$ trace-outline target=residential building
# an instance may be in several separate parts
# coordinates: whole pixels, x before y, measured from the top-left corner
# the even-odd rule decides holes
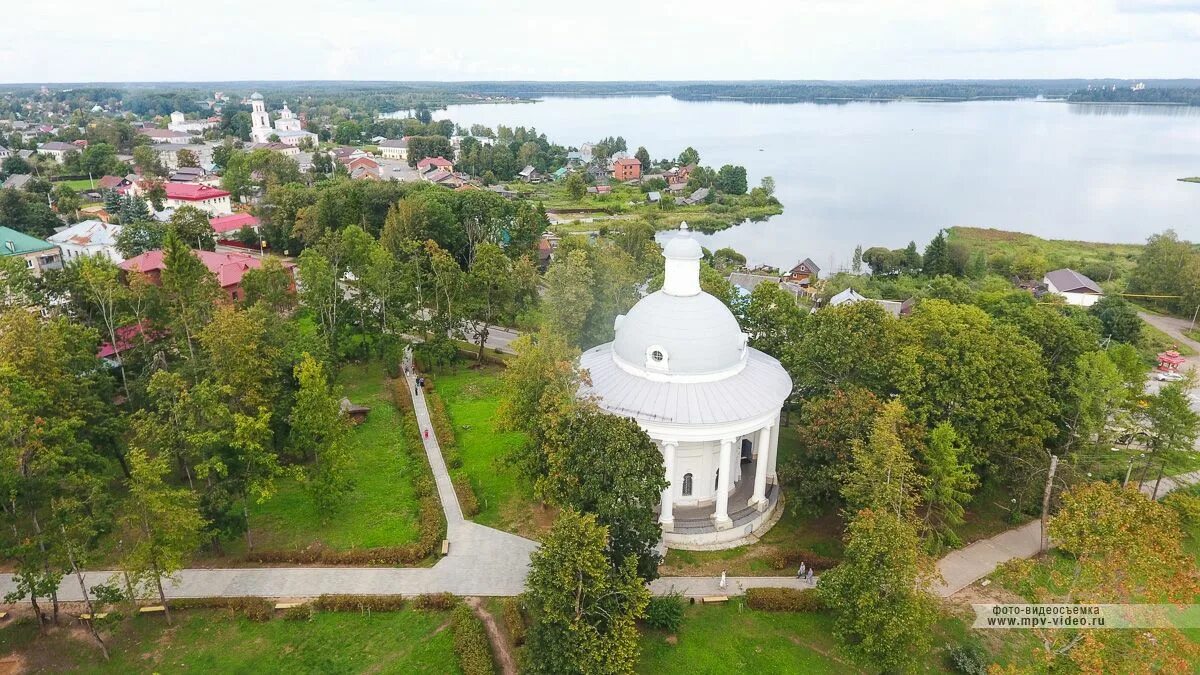
[[[378,147],[383,158],[407,161],[408,155],[407,138],[392,140],[385,140],[379,143]]]
[[[221,289],[230,300],[240,300],[244,298],[244,292],[241,287],[244,276],[250,269],[261,269],[264,261],[261,257],[243,253],[214,252],[199,250],[191,250],[192,254],[197,257],[216,278]],[[161,272],[165,269],[164,250],[154,250],[143,253],[120,264],[120,268],[129,272],[143,273],[152,283],[161,284]],[[293,279],[289,287],[290,291],[295,292],[294,271],[295,264],[288,262],[282,262],[282,266]]]
[[[791,269],[787,274],[787,278],[791,281],[804,284],[809,284],[817,280],[820,269],[810,258],[806,258]]]
[[[518,174],[522,181],[529,183],[534,182],[541,181],[542,175],[536,168],[531,165],[526,165]]]
[[[207,129],[216,127],[220,120],[213,117],[201,120],[187,120],[185,114],[179,111],[174,111],[170,117],[171,121],[168,125],[168,129],[172,131],[184,133],[193,136],[201,135]]]
[[[61,269],[62,263],[60,251],[56,245],[0,225],[0,255],[8,257],[23,257],[27,267],[35,277],[40,277],[44,270]]]
[[[227,215],[210,218],[210,223],[218,239],[235,239],[243,227],[248,227],[257,232],[260,226],[260,219],[248,213],[236,213]]]
[[[133,184],[128,178],[117,176],[106,175],[100,178],[96,183],[96,190],[120,190]]]
[[[615,180],[622,181],[637,180],[641,178],[642,168],[641,161],[633,157],[616,158],[613,163],[613,176]]]
[[[702,188],[704,187],[696,189],[689,197],[679,197],[675,198],[675,203],[681,205],[692,205],[702,203],[707,199],[710,193],[709,188]]]
[[[163,205],[169,208],[176,208],[187,205],[193,206],[205,211],[212,215],[223,215],[231,213],[230,192],[206,185],[190,183],[168,183],[163,184],[167,195]]]
[[[82,221],[61,230],[48,238],[49,242],[57,245],[61,251],[63,260],[68,261],[84,256],[98,256],[106,258],[115,263],[120,263],[125,259],[116,246],[118,236],[123,228],[119,225],[110,224],[98,219]]]
[[[417,170],[423,174],[431,170],[440,169],[449,172],[453,171],[453,163],[445,158],[440,157],[429,157],[419,160],[416,165]]]
[[[915,302],[912,298],[904,301],[884,300],[864,297],[852,288],[848,288],[831,297],[828,306],[833,307],[865,301],[878,304],[895,317],[908,316],[911,312]]]
[[[1063,296],[1070,305],[1089,307],[1100,299],[1103,295],[1103,291],[1095,281],[1069,268],[1064,268],[1046,273],[1043,280],[1049,293],[1057,294]]]
[[[73,144],[55,141],[44,143],[39,145],[37,150],[38,154],[49,157],[58,163],[62,163],[67,152],[78,152],[79,148]]]
[[[168,129],[146,128],[141,128],[138,133],[151,139],[152,143],[160,144],[187,145],[194,134]]]
[[[11,174],[0,186],[0,188],[9,189],[24,190],[26,186],[34,177],[29,174]]]
[[[361,156],[345,162],[344,163],[352,178],[359,179],[381,179],[380,164],[369,156]]]
[[[426,181],[454,188],[462,186],[465,182],[463,179],[452,172],[440,169],[435,169],[422,174],[422,178]]]
[[[11,151],[6,147],[0,145],[0,161],[9,157],[12,155]]]

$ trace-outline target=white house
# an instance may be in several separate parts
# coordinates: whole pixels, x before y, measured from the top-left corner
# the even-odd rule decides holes
[[[0,160],[6,159],[12,155],[11,151],[7,148],[1,145],[0,146]]]
[[[379,143],[378,146],[383,158],[388,159],[402,160],[406,161],[408,156],[407,139],[396,139],[394,140],[385,140]]]
[[[179,168],[179,151],[188,150],[195,156],[201,167],[209,166],[212,162],[212,147],[206,144],[185,144],[163,143],[150,146],[158,153],[160,160],[165,167],[172,170]]]
[[[207,212],[213,216],[226,215],[232,213],[230,199],[231,193],[221,189],[202,184],[190,183],[168,183],[163,184],[167,195],[164,201],[165,208],[176,208],[187,205],[193,206]]]
[[[793,389],[791,379],[778,360],[748,346],[748,338],[725,303],[700,290],[701,247],[684,225],[664,247],[665,273],[662,289],[641,299],[627,314],[616,319],[614,341],[587,350],[580,356],[580,365],[591,376],[578,393],[612,414],[633,418],[660,447],[669,484],[661,496],[659,520],[667,547],[687,549],[717,549],[738,546],[769,528],[781,495],[776,470],[781,408]]]
[[[192,134],[170,129],[146,128],[141,128],[138,133],[151,139],[152,143],[159,144],[167,144],[184,145],[189,144]]]
[[[72,151],[78,152],[80,148],[70,143],[55,141],[39,144],[37,152],[42,155],[47,156],[59,163],[63,161],[65,154]]]
[[[100,220],[85,220],[70,226],[49,237],[48,241],[59,246],[63,260],[68,261],[84,256],[103,256],[117,264],[125,260],[116,247],[117,237],[122,229],[120,225],[106,223]]]
[[[193,120],[187,120],[183,112],[175,111],[170,116],[171,121],[168,125],[168,130],[187,134],[190,136],[202,134],[205,130],[217,126],[217,122],[209,119]]]
[[[1095,281],[1069,268],[1064,268],[1046,273],[1043,280],[1048,292],[1063,296],[1070,305],[1089,307],[1099,300],[1103,295],[1103,291]]]

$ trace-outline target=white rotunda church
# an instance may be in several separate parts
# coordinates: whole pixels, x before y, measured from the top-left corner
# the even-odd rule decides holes
[[[740,545],[746,537],[769,529],[780,497],[776,471],[780,411],[792,388],[790,376],[776,359],[748,346],[748,338],[724,303],[700,289],[701,247],[684,224],[664,248],[665,276],[662,289],[643,298],[626,315],[616,318],[615,341],[589,349],[581,355],[581,367],[588,372],[590,381],[580,392],[608,412],[634,419],[661,448],[669,484],[661,498],[660,517],[665,545],[682,549],[718,549]]]
[[[301,122],[288,107],[285,100],[279,118],[275,120],[273,126],[262,95],[255,91],[250,98],[252,107],[251,117],[252,121],[251,137],[255,143],[269,143],[272,136],[277,137],[281,143],[292,146],[299,146],[304,139],[309,139],[315,146],[318,142],[317,135],[302,129]]]

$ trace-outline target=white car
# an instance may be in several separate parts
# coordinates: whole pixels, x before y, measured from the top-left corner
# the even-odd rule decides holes
[[[1154,376],[1155,379],[1159,381],[1170,382],[1176,382],[1181,381],[1185,378],[1183,375],[1177,372],[1157,372]]]

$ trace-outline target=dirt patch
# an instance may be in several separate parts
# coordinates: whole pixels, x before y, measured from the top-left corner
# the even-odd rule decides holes
[[[674,646],[678,644],[678,635],[669,635],[663,640],[668,644]]]
[[[13,653],[0,658],[0,675],[18,675],[28,671],[27,663],[24,656],[18,653]]]
[[[471,597],[466,599],[467,604],[472,608],[474,614],[482,620],[491,643],[496,662],[502,675],[517,675],[516,661],[512,653],[511,645],[501,632],[493,616],[484,607],[480,598]]]

